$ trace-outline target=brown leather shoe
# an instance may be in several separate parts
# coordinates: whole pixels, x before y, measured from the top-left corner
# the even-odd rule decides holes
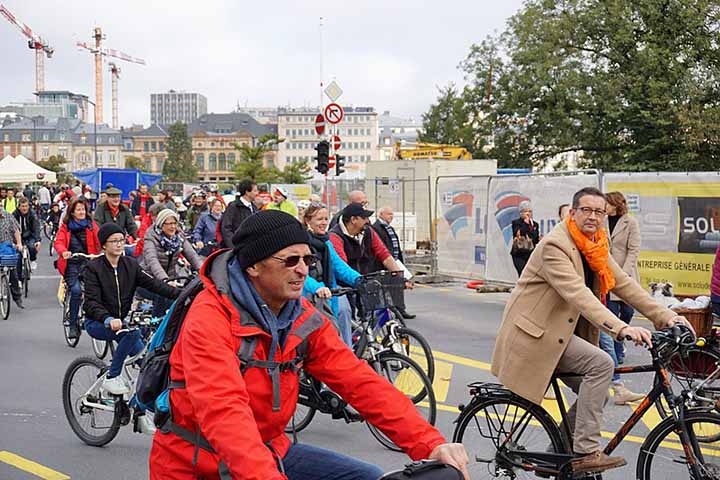
[[[611,469],[621,467],[627,464],[626,460],[622,457],[612,457],[607,455],[600,450],[596,451],[578,458],[572,461],[572,470],[574,473],[601,472]]]

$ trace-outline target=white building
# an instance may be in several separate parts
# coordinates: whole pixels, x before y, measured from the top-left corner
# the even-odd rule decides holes
[[[378,159],[378,116],[373,107],[344,107],[344,117],[341,123],[333,127],[335,134],[340,137],[341,147],[339,153],[346,158],[345,172],[341,178],[365,178],[365,163]],[[278,147],[277,167],[281,169],[287,164],[307,160],[314,168],[316,152],[314,148],[321,139],[330,139],[330,125],[326,126],[325,136],[320,137],[315,133],[315,117],[320,113],[318,109],[304,108],[279,108],[277,117],[278,123],[278,135],[285,140]]]
[[[418,138],[419,132],[422,128],[422,122],[410,117],[404,117],[392,116],[389,111],[386,111],[378,117],[379,123],[378,160],[390,160],[394,159],[395,153],[395,146],[397,142],[412,145],[416,143]]]
[[[151,124],[170,125],[180,121],[188,125],[201,116],[207,113],[207,97],[198,93],[193,93],[171,90],[167,93],[151,94]]]

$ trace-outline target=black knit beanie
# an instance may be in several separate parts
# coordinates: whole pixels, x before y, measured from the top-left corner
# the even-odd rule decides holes
[[[297,219],[290,214],[277,210],[264,210],[248,217],[234,233],[232,239],[234,250],[239,261],[241,268],[245,269],[287,247],[296,244],[309,244],[309,237],[307,231]]]
[[[98,234],[98,238],[101,246],[104,246],[108,238],[112,235],[117,233],[124,234],[123,229],[118,225],[114,223],[104,223],[99,229]]]

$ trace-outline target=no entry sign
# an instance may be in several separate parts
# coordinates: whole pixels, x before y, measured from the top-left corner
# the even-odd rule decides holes
[[[315,130],[318,136],[319,135],[323,135],[323,134],[325,130],[325,119],[323,115],[319,113],[316,117],[315,122]]]
[[[332,142],[334,150],[339,150],[341,147],[341,140],[339,136],[338,135],[334,135],[332,139]]]

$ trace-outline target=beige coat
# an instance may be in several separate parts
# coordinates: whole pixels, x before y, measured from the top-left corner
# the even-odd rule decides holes
[[[637,262],[641,245],[640,230],[638,222],[636,219],[628,214],[624,214],[619,218],[610,238],[611,246],[610,252],[613,258],[623,270],[626,273],[637,282],[639,282],[639,277],[637,267]],[[620,300],[618,296],[611,293],[611,300],[616,301]]]
[[[572,335],[576,333],[594,345],[598,344],[600,329],[615,337],[625,325],[602,304],[595,293],[586,287],[581,256],[569,233],[565,223],[561,223],[540,242],[532,254],[506,305],[492,360],[492,372],[510,390],[535,403],[540,404],[551,377]],[[610,258],[609,262],[616,280],[615,293],[660,327],[664,326],[676,315],[655,301]]]

